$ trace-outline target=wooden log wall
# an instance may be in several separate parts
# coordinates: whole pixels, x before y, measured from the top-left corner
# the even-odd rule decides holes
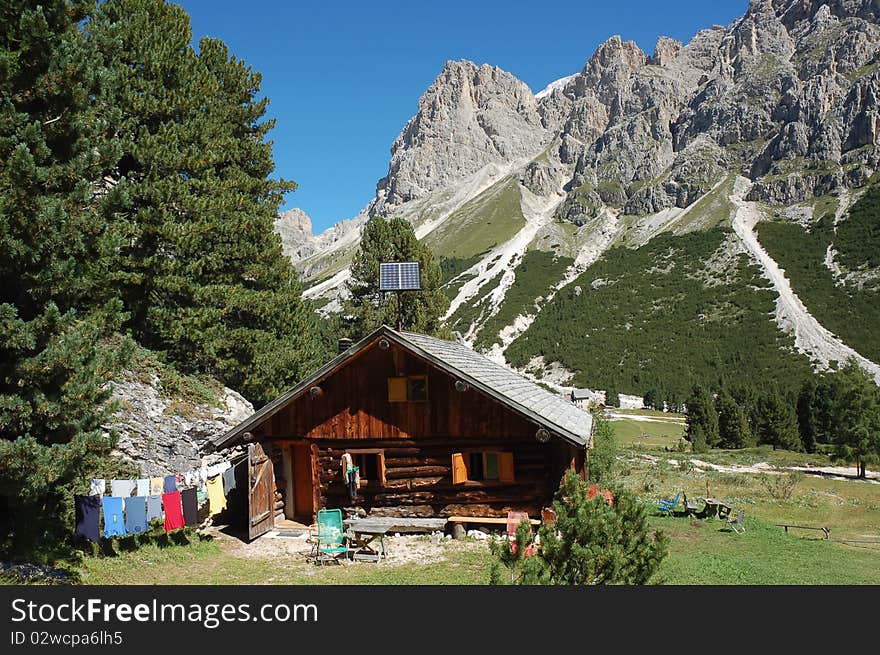
[[[554,444],[541,444],[533,440],[494,440],[470,440],[464,448],[447,440],[407,440],[403,441],[371,440],[368,444],[361,440],[320,440],[315,442],[317,449],[316,472],[320,506],[331,508],[360,507],[375,514],[406,516],[439,516],[457,514],[476,516],[505,516],[508,509],[525,510],[535,515],[551,501],[560,477],[553,472]],[[457,484],[452,481],[452,453],[483,450],[514,452],[514,482],[491,481]],[[346,450],[366,447],[383,449],[386,484],[372,483],[362,484],[356,502],[350,499],[340,466],[340,458]]]

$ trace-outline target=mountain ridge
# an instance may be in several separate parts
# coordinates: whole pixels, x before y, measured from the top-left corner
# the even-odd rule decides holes
[[[687,44],[661,36],[650,56],[633,43],[614,35],[601,44],[578,72],[555,81],[536,94],[514,76],[495,67],[451,60],[419,101],[419,109],[394,142],[388,173],[377,185],[377,194],[354,220],[334,227],[331,237],[294,260],[307,282],[306,297],[330,299],[321,311],[335,310],[359,227],[374,214],[405,217],[455,273],[446,283],[453,301],[446,319],[472,344],[479,343],[495,360],[504,361],[506,348],[528,330],[542,307],[613,247],[641,247],[659,235],[720,228],[737,237],[735,219],[744,202],[754,204],[755,222],[770,219],[773,207],[788,207],[810,216],[830,197],[844,221],[847,207],[876,181],[880,127],[877,98],[880,93],[880,11],[871,0],[753,0],[744,15],[726,27],[715,26],[698,32]],[[493,336],[480,335],[481,328],[500,312],[527,251],[543,251],[570,262],[542,301],[529,304]],[[801,338],[795,347],[825,368],[834,360],[819,346],[805,347]],[[757,249],[744,248],[754,263],[763,265]]]

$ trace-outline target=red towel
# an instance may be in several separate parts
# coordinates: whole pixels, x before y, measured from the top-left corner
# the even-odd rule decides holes
[[[184,518],[182,512],[181,500],[179,490],[162,494],[162,500],[165,513],[165,523],[164,525],[166,533],[172,530],[184,527]]]

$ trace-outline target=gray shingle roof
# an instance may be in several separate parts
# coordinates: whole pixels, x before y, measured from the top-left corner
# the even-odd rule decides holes
[[[566,432],[581,445],[587,445],[591,442],[592,416],[562,397],[551,393],[515,372],[486,358],[463,344],[443,340],[422,334],[405,331],[397,334],[405,340],[458,372],[463,376],[468,377],[494,391],[542,419],[548,429]]]
[[[584,447],[591,445],[592,416],[565,399],[549,392],[513,371],[490,360],[462,344],[443,340],[414,332],[398,332],[384,325],[327,363],[293,388],[269,403],[247,419],[224,434],[210,440],[217,449],[227,447],[239,441],[243,435],[279,411],[294,399],[342,365],[364,348],[383,336],[424,357],[439,367],[477,388],[571,443]]]

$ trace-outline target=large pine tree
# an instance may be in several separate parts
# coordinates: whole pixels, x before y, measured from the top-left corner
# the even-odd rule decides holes
[[[111,198],[99,184],[104,162],[115,157],[108,124],[95,114],[93,99],[100,96],[107,75],[99,60],[85,45],[78,24],[90,8],[89,2],[12,0],[4,3],[0,17],[0,281],[0,518],[3,550],[12,555],[28,552],[33,559],[62,542],[70,530],[71,490],[87,488],[87,477],[104,471],[114,441],[101,428],[108,393],[104,385],[120,364],[126,349],[108,345],[107,337],[121,324],[121,304],[107,295],[107,272],[116,241],[99,218],[98,204]]]
[[[110,208],[110,221],[126,234],[126,247],[120,251],[117,286],[131,314],[130,329],[141,343],[165,354],[181,369],[210,373],[260,405],[302,378],[316,363],[319,347],[313,314],[301,300],[301,285],[272,228],[284,193],[296,185],[270,178],[274,168],[270,142],[265,139],[274,122],[263,119],[268,101],[257,99],[261,77],[229,54],[224,44],[216,39],[202,39],[198,53],[192,48],[189,18],[182,8],[157,0],[109,0],[101,5],[86,29],[115,74],[112,104],[124,113],[115,131],[124,152],[108,174],[118,182],[117,204]]]

